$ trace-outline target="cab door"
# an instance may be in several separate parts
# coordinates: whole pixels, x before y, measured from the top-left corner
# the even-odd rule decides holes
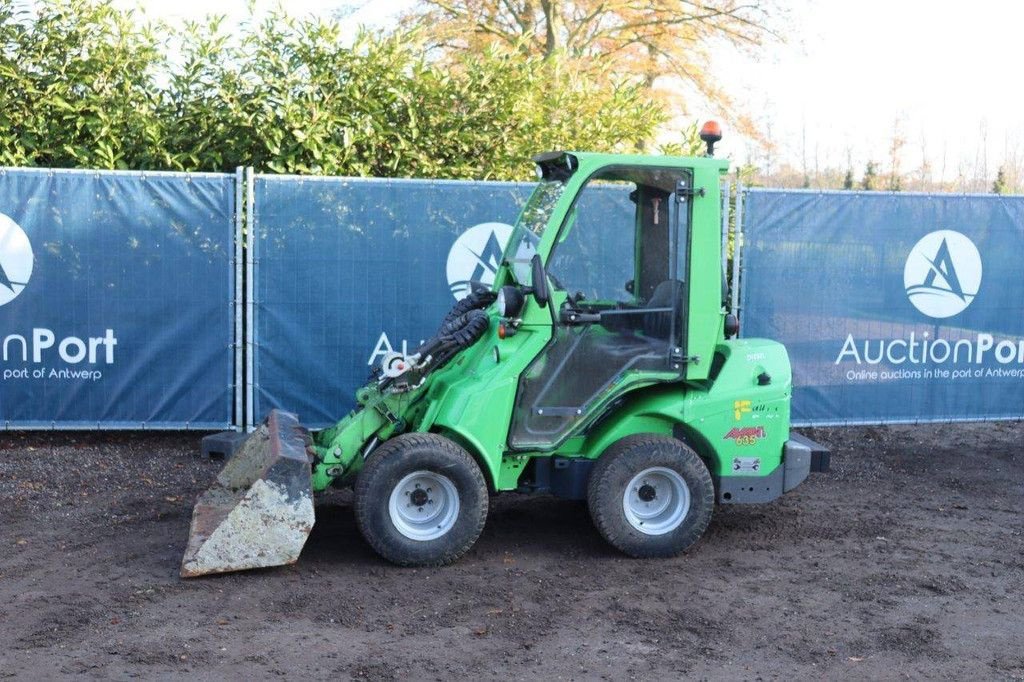
[[[554,313],[556,319],[551,341],[520,377],[508,443],[515,450],[553,449],[585,424],[597,405],[644,383],[681,380],[685,355],[686,253],[688,249],[690,217],[688,194],[692,174],[682,169],[613,166],[591,177],[579,192],[548,259],[547,272],[555,301],[564,301]]]

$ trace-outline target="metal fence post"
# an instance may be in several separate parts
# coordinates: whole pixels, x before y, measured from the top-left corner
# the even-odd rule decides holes
[[[254,284],[257,259],[254,253],[256,224],[254,193],[254,172],[252,167],[246,167],[245,171],[246,241],[246,331],[245,335],[246,353],[246,373],[245,390],[246,396],[245,423],[248,430],[254,430],[256,418],[254,412],[254,367],[256,344],[254,335],[256,327],[254,318],[256,313]]]
[[[235,215],[233,239],[234,243],[234,383],[233,391],[234,401],[234,414],[233,423],[236,430],[243,430],[245,427],[243,409],[243,394],[245,387],[243,382],[244,360],[243,346],[244,342],[243,333],[243,303],[244,291],[243,287],[244,191],[244,168],[237,167],[235,173]]]

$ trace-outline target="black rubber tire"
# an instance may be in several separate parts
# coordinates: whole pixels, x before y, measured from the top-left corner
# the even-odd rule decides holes
[[[390,439],[374,450],[358,475],[354,488],[354,509],[358,528],[365,539],[379,555],[391,562],[404,566],[439,566],[454,562],[472,547],[482,531],[488,512],[488,489],[482,471],[472,456],[456,443],[440,435],[427,433],[409,433]],[[388,509],[390,495],[396,486],[405,476],[419,470],[427,470],[442,474],[452,481],[459,497],[460,508],[454,524],[446,534],[433,540],[415,540],[405,536],[394,525]]]
[[[609,446],[593,466],[588,484],[588,506],[593,521],[599,532],[610,544],[626,554],[636,558],[669,557],[678,555],[698,541],[709,525],[714,506],[714,485],[707,467],[697,454],[685,444],[671,437],[649,434],[638,434],[623,438]],[[662,535],[648,535],[637,530],[627,520],[623,505],[623,496],[630,481],[635,475],[650,467],[666,467],[680,474],[687,485],[690,495],[690,508],[678,527]]]

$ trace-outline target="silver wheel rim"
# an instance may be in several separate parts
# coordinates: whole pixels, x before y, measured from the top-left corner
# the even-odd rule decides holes
[[[623,508],[626,520],[635,529],[647,535],[662,535],[670,532],[679,527],[689,512],[691,498],[689,489],[684,479],[677,471],[664,467],[652,467],[642,471],[632,478],[624,491],[623,500]]]
[[[454,483],[448,478],[432,471],[420,470],[403,477],[392,491],[389,500],[389,512],[391,520],[397,530],[404,536],[413,540],[426,541],[437,539],[451,530],[457,520],[460,508],[459,497]]]

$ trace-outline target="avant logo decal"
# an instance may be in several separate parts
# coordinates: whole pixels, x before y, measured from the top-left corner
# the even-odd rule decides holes
[[[496,271],[501,261],[503,250],[509,239],[513,228],[505,223],[489,222],[471,227],[458,237],[449,252],[446,269],[447,279],[453,296],[458,300],[465,298],[471,291],[471,282],[477,282],[488,286],[493,284]]]
[[[905,264],[904,277],[905,289],[911,303],[921,312],[933,318],[948,318],[965,310],[975,298],[980,288],[982,273],[982,261],[977,248],[969,238],[958,232],[950,230],[940,230],[924,236],[912,249]]]
[[[765,437],[765,427],[761,426],[733,426],[731,430],[725,434],[725,440],[735,440],[754,439],[750,441]]]
[[[19,295],[28,283],[32,273],[34,259],[31,245],[25,232],[16,222],[6,215],[0,213],[0,305],[7,304]]]

